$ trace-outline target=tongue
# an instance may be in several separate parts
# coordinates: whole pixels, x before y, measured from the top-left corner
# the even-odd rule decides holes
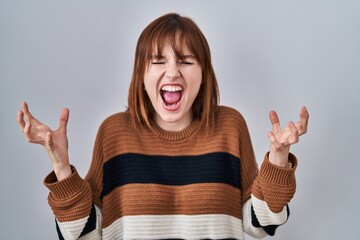
[[[163,100],[168,104],[173,104],[179,102],[181,98],[181,92],[172,92],[164,91],[162,94]]]

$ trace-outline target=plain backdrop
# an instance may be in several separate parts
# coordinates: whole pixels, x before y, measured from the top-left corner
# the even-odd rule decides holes
[[[265,238],[285,240],[359,239],[360,215],[359,139],[360,107],[360,0],[297,0],[291,1],[281,0],[221,1],[207,0],[189,1],[133,0],[123,1],[107,0],[101,1],[89,0],[65,1],[45,0],[0,0],[0,154],[0,239],[57,239],[53,214],[47,203],[48,190],[43,186],[43,179],[52,169],[44,149],[40,146],[29,144],[25,141],[16,122],[16,114],[23,100],[27,101],[33,114],[53,128],[57,128],[60,110],[65,106],[71,110],[68,128],[71,161],[84,177],[90,164],[93,145],[98,126],[109,115],[126,109],[128,88],[132,71],[136,41],[140,33],[150,21],[168,12],[176,12],[192,18],[200,27],[207,38],[212,50],[213,63],[219,83],[222,104],[235,108],[242,113],[247,121],[259,165],[269,147],[267,133],[271,128],[267,113],[274,108],[278,112],[283,126],[290,120],[297,120],[301,106],[306,105],[310,113],[309,131],[292,150],[300,161],[297,170],[297,192],[290,204],[291,214],[288,222],[277,230],[276,236]]]

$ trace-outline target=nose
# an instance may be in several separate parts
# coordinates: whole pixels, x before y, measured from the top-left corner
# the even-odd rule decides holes
[[[170,79],[172,79],[176,78],[180,76],[180,70],[177,62],[169,62],[166,64],[165,77],[166,77]]]

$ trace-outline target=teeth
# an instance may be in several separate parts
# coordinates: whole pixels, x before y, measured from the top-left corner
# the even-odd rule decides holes
[[[161,90],[171,92],[182,91],[182,90],[181,86],[175,85],[177,86],[170,85],[166,85],[162,87]]]

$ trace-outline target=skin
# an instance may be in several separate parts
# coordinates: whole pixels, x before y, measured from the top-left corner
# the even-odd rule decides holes
[[[59,126],[57,130],[51,130],[49,127],[33,117],[29,110],[27,103],[23,101],[22,105],[22,109],[18,111],[17,117],[17,121],[20,127],[20,129],[24,134],[25,138],[29,143],[33,143],[43,145],[49,156],[55,173],[59,181],[71,175],[71,170],[68,153],[67,125],[69,117],[69,109],[65,108],[61,111],[59,121]]]
[[[309,114],[306,107],[304,105],[299,113],[300,120],[295,123],[291,121],[281,130],[279,118],[275,111],[270,111],[269,116],[273,129],[268,133],[268,137],[270,141],[270,147],[269,160],[274,164],[280,167],[287,167],[288,161],[288,157],[291,145],[299,142],[299,137],[307,132],[308,126]]]
[[[184,49],[184,55],[187,57],[181,61],[176,58],[170,45],[165,45],[161,56],[155,57],[151,60],[149,67],[146,70],[144,77],[144,86],[151,102],[155,110],[155,122],[163,129],[169,131],[179,131],[187,127],[191,123],[193,118],[191,108],[200,88],[202,80],[202,70],[199,64],[188,49]],[[171,107],[167,107],[162,98],[159,90],[164,86],[177,86],[182,88],[182,96],[177,106]]]

